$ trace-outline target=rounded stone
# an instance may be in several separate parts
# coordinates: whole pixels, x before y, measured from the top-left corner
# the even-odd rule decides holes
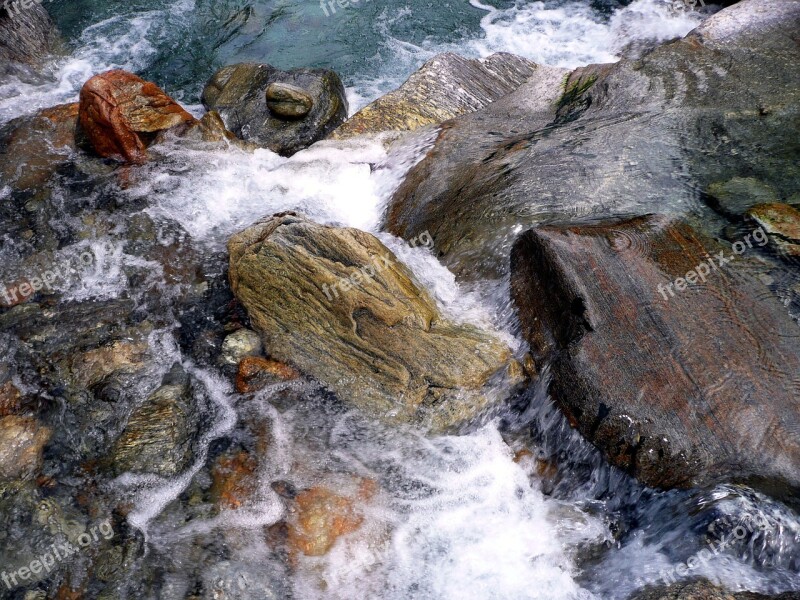
[[[313,98],[301,88],[285,83],[276,82],[268,85],[265,93],[267,105],[271,112],[278,117],[294,119],[306,116],[311,110],[313,106]]]

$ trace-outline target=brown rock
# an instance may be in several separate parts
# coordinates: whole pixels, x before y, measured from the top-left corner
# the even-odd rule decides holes
[[[256,492],[258,483],[257,472],[258,462],[249,452],[241,451],[233,455],[224,455],[219,457],[212,469],[212,482],[211,493],[212,499],[217,506],[227,509],[237,509],[248,502]]]
[[[134,342],[117,340],[105,346],[76,355],[72,360],[71,368],[76,384],[83,387],[90,387],[101,381],[110,374],[118,371],[132,373],[141,369],[146,365],[148,344],[144,341]]]
[[[16,414],[20,411],[21,405],[21,393],[11,381],[8,381],[1,386],[0,387],[0,417]]]
[[[101,156],[131,163],[141,163],[147,160],[147,147],[159,132],[181,125],[193,123],[197,120],[154,84],[125,71],[115,70],[92,77],[83,87],[80,93],[80,123],[95,151]]]
[[[43,447],[51,437],[51,430],[43,426],[34,418],[13,415],[0,418],[0,480],[27,478],[32,478],[41,466]]]
[[[297,495],[294,511],[288,527],[288,543],[291,554],[303,553],[308,556],[322,556],[329,551],[339,537],[355,531],[360,527],[364,517],[356,510],[353,499],[338,495],[324,487],[313,487]]]
[[[757,205],[748,211],[748,217],[762,227],[769,236],[773,246],[778,252],[789,257],[800,258],[800,211],[789,204],[772,203]]]
[[[240,393],[251,393],[261,390],[266,386],[281,381],[293,380],[300,377],[300,373],[291,367],[279,362],[261,357],[249,356],[240,361],[236,381],[236,390]]]
[[[758,262],[743,254],[724,266],[716,264],[719,251],[725,258],[733,255],[732,249],[700,234],[687,225],[659,217],[643,217],[620,223],[570,227],[545,227],[528,231],[515,244],[512,255],[512,292],[526,337],[537,360],[551,361],[553,396],[573,424],[615,463],[651,487],[685,487],[725,481],[748,483],[781,495],[800,488],[800,330],[781,303],[757,276]],[[704,280],[671,292],[666,286],[699,266],[706,265]]]

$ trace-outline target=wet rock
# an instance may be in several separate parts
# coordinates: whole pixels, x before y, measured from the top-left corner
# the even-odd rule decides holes
[[[258,483],[257,469],[258,463],[255,457],[245,451],[240,451],[234,454],[227,454],[219,457],[212,468],[212,478],[211,497],[213,502],[219,507],[225,509],[237,509],[252,499],[257,489]]]
[[[528,60],[508,53],[496,53],[484,59],[468,59],[452,53],[445,53],[432,58],[410,77],[400,88],[381,97],[362,109],[331,134],[331,139],[343,139],[362,134],[390,131],[410,131],[426,125],[438,124],[459,115],[475,111],[512,92],[537,72],[538,65]]]
[[[42,187],[58,169],[67,163],[70,157],[76,150],[76,131],[78,120],[78,103],[72,103],[45,109],[30,117],[24,117],[14,120],[5,128],[6,132],[0,145],[0,183],[21,191],[34,190]]]
[[[80,387],[92,387],[113,373],[134,373],[144,368],[148,361],[148,346],[146,341],[138,341],[116,340],[110,344],[81,353],[72,359],[71,368],[73,375],[73,381]]]
[[[236,380],[236,391],[240,393],[252,393],[260,390],[271,384],[300,378],[300,373],[291,367],[279,362],[256,356],[250,356],[242,359],[239,365]]]
[[[681,223],[662,217],[642,217],[625,222],[571,227],[544,227],[527,231],[515,244],[511,259],[512,293],[527,340],[536,359],[551,363],[553,397],[574,426],[605,453],[609,460],[652,487],[686,487],[729,481],[748,483],[782,497],[800,489],[800,379],[800,327],[761,281],[755,261]]]
[[[735,593],[716,586],[706,580],[691,582],[684,582],[662,587],[649,587],[630,596],[627,600],[797,600],[798,594],[793,592],[775,595],[765,595],[749,592],[741,592]]]
[[[240,561],[222,561],[203,571],[203,593],[201,597],[204,600],[282,600],[287,597],[287,592],[279,569],[260,563],[248,563]]]
[[[374,236],[358,230],[322,226],[294,214],[282,214],[259,222],[229,240],[231,289],[248,312],[253,326],[261,335],[268,355],[294,366],[330,387],[342,401],[350,402],[369,413],[392,421],[413,421],[440,429],[468,420],[497,397],[492,383],[504,379],[508,370],[515,364],[507,347],[487,333],[470,326],[453,324],[441,316],[434,301],[413,279],[407,268]]]
[[[573,221],[577,217],[596,218],[630,216],[656,212],[672,214],[701,209],[697,191],[737,176],[752,177],[786,198],[800,189],[800,166],[797,161],[797,123],[800,118],[800,88],[795,83],[800,50],[792,37],[800,24],[800,4],[791,0],[744,0],[709,17],[684,39],[660,46],[639,60],[624,59],[608,67],[595,67],[568,88],[564,87],[565,73],[541,67],[516,91],[478,111],[447,122],[426,157],[411,169],[389,204],[386,225],[390,232],[409,239],[427,230],[436,240],[436,250],[444,262],[462,279],[471,280],[504,275],[508,267],[508,253],[519,230],[540,223]],[[709,212],[708,227],[714,226]]]
[[[337,74],[332,71],[321,69],[297,69],[282,71],[265,64],[242,63],[225,67],[216,72],[203,91],[203,104],[210,110],[216,110],[221,116],[227,128],[239,137],[285,156],[289,156],[321,139],[343,122],[347,114],[347,103],[343,86]],[[282,98],[289,98],[287,85],[300,91],[310,99],[312,104],[305,116],[288,119],[268,106],[267,89],[271,89],[271,94],[277,94],[279,89]],[[303,102],[268,100],[271,105],[284,113],[297,112],[299,108],[289,109],[289,104],[303,106]],[[296,92],[293,96],[297,100],[301,96]]]
[[[267,105],[271,112],[280,117],[291,119],[301,118],[307,115],[311,110],[313,106],[313,98],[298,87],[284,83],[277,82],[268,85],[265,93]]]
[[[1,385],[0,386],[0,417],[4,417],[10,415],[17,414],[21,407],[21,394],[18,388],[10,381],[8,381]]]
[[[263,348],[260,336],[255,332],[251,330],[242,328],[227,336],[223,342],[221,351],[220,362],[225,365],[238,365],[245,357],[254,356],[261,354]]]
[[[0,7],[0,78],[10,75],[19,75],[21,70],[24,74],[23,65],[38,67],[47,56],[59,49],[60,41],[58,32],[52,20],[44,7],[37,2],[14,2],[7,6]]]
[[[40,468],[42,463],[42,454],[43,448],[50,438],[52,430],[40,424],[36,419],[29,417],[12,415],[0,418],[0,480],[28,479],[33,477]]]
[[[185,470],[192,461],[194,442],[199,425],[199,418],[187,376],[178,365],[164,377],[164,382],[145,402],[133,412],[124,430],[114,446],[111,458],[115,472],[153,473],[166,477],[174,476]]]
[[[772,204],[761,204],[752,208],[747,212],[747,216],[764,229],[768,235],[774,248],[781,254],[789,257],[800,258],[800,211],[789,204],[774,203]]]
[[[301,553],[307,556],[322,556],[331,549],[339,537],[356,531],[362,525],[363,517],[356,508],[353,498],[338,495],[327,488],[315,487],[299,493],[294,502],[292,515],[289,520],[288,541],[290,552],[295,555]]]
[[[153,83],[147,82],[133,74],[119,70],[113,70],[93,77],[86,82],[80,92],[80,124],[94,150],[101,156],[125,162],[142,163],[148,159],[147,148],[159,132],[195,122],[194,118]]]
[[[710,185],[707,192],[710,197],[712,206],[726,214],[734,216],[741,216],[754,205],[774,203],[779,201],[778,193],[773,187],[751,177],[744,178],[740,177],[735,177],[725,182],[716,182]]]

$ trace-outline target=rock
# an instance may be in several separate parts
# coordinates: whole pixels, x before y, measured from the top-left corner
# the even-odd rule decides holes
[[[52,20],[44,7],[38,2],[31,3],[15,2],[9,6],[0,8],[0,78],[12,74],[18,74],[15,63],[20,65],[39,66],[48,56],[59,48],[59,35]]]
[[[257,490],[258,482],[257,471],[258,463],[255,457],[245,451],[241,451],[234,454],[226,454],[218,458],[212,469],[212,478],[211,497],[213,502],[222,509],[236,509],[251,501]]]
[[[780,254],[793,258],[800,258],[800,211],[789,204],[774,203],[772,204],[761,204],[753,207],[747,212],[747,216],[764,229],[769,236],[773,246]]]
[[[34,190],[43,187],[58,169],[65,164],[76,149],[76,131],[78,120],[78,103],[61,105],[43,110],[32,116],[15,119],[5,128],[6,132],[0,145],[0,184],[8,185],[19,191]]]
[[[239,364],[245,357],[254,356],[261,354],[263,348],[260,336],[255,332],[251,330],[242,328],[227,336],[223,342],[222,346],[220,360],[221,364],[234,366]]]
[[[93,349],[77,355],[72,359],[71,368],[74,383],[82,387],[91,387],[97,384],[111,374],[117,372],[133,373],[142,369],[147,365],[148,355],[148,346],[146,341],[117,340],[107,345]]]
[[[114,446],[111,459],[116,475],[126,472],[143,473],[153,473],[166,477],[172,477],[184,471],[190,464],[193,458],[193,446],[199,424],[199,418],[187,376],[177,364],[164,378],[164,382],[130,417],[124,430]]]
[[[42,426],[36,419],[29,417],[13,415],[0,418],[0,480],[31,479],[41,467],[43,446],[50,440],[51,430],[47,427]]]
[[[494,380],[502,379],[515,363],[505,345],[490,335],[471,326],[453,324],[441,316],[433,299],[413,279],[411,274],[384,245],[373,236],[358,230],[321,226],[291,212],[262,220],[229,240],[231,288],[248,312],[254,329],[261,334],[267,353],[277,360],[295,365],[303,372],[330,387],[340,399],[353,404],[372,415],[392,421],[412,421],[439,429],[469,420],[495,398]]]
[[[280,117],[291,119],[301,118],[307,115],[313,107],[313,98],[298,87],[284,83],[276,82],[268,85],[266,91],[266,99],[267,105],[271,112]]]
[[[751,177],[744,178],[740,177],[735,177],[725,182],[716,182],[710,185],[707,192],[710,198],[710,204],[715,208],[726,214],[734,216],[742,216],[748,209],[757,204],[774,203],[779,201],[777,191],[771,186]]]
[[[234,134],[226,129],[221,117],[216,111],[210,111],[204,115],[201,119],[192,123],[182,131],[180,133],[181,139],[197,142],[214,143],[222,143],[220,142],[233,143],[240,147],[246,148],[246,145],[242,143]]]
[[[7,381],[0,386],[0,417],[17,414],[21,408],[21,394],[18,388],[14,385],[12,381]]]
[[[756,261],[693,230],[689,225],[662,217],[642,217],[627,221],[589,226],[550,226],[527,231],[514,246],[511,259],[512,292],[526,338],[537,361],[551,362],[553,397],[572,423],[614,463],[648,485],[663,488],[709,485],[722,481],[747,483],[783,497],[800,489],[800,329],[782,304],[759,279]],[[719,253],[732,263],[719,266]]]
[[[509,251],[519,230],[543,223],[640,215],[655,212],[673,214],[705,210],[697,193],[714,183],[745,175],[775,189],[781,198],[800,190],[800,164],[797,160],[797,123],[800,118],[800,86],[796,85],[800,48],[791,40],[800,22],[800,3],[789,0],[744,0],[711,16],[685,38],[659,47],[638,60],[622,60],[612,65],[585,68],[565,87],[565,72],[541,67],[518,90],[474,113],[447,121],[427,155],[411,169],[389,203],[386,226],[391,233],[410,239],[426,230],[436,239],[436,250],[446,265],[465,281],[506,275]],[[714,215],[708,210],[707,228],[714,227]]]
[[[282,363],[257,356],[250,356],[242,359],[239,365],[236,380],[236,391],[240,393],[252,393],[260,390],[270,384],[297,379],[301,376],[298,371]]]
[[[203,577],[203,600],[281,600],[287,597],[287,590],[283,582],[285,577],[279,570],[271,565],[262,563],[251,563],[239,561],[222,561],[202,571]]]
[[[332,71],[321,69],[297,69],[282,71],[265,64],[242,63],[225,67],[216,72],[203,91],[203,104],[210,110],[218,111],[228,129],[240,138],[285,156],[289,156],[321,139],[343,122],[347,115],[347,104],[344,88],[337,74]],[[305,117],[288,119],[273,112],[267,104],[267,88],[271,90],[283,90],[284,96],[289,88],[303,92],[312,102]],[[279,109],[287,113],[289,101],[281,100]],[[277,88],[271,84],[280,84]]]
[[[765,595],[749,592],[729,592],[704,580],[693,582],[684,582],[662,587],[649,587],[630,596],[627,600],[797,600],[800,596],[796,592],[774,595]]]
[[[410,131],[426,125],[438,124],[462,114],[475,111],[512,92],[537,72],[538,65],[524,58],[505,53],[496,53],[484,59],[468,59],[452,53],[445,53],[430,59],[399,88],[379,98],[359,111],[331,134],[331,139],[344,139],[358,135],[388,131]]]
[[[339,537],[355,531],[362,525],[363,517],[356,509],[352,498],[338,495],[326,488],[314,487],[297,495],[288,528],[288,541],[290,554],[295,555],[301,553],[307,556],[322,556],[331,549]]]
[[[91,145],[100,156],[130,163],[144,163],[148,158],[147,147],[158,133],[178,126],[192,124],[197,120],[154,84],[122,70],[113,70],[93,77],[86,82],[81,90],[79,115],[81,127],[86,134]]]

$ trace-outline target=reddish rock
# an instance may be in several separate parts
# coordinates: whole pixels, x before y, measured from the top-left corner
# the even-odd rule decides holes
[[[252,498],[257,488],[258,481],[257,474],[257,460],[247,452],[241,451],[233,455],[226,455],[219,457],[212,469],[212,479],[211,496],[217,506],[228,509],[236,509],[247,503],[248,499]]]
[[[590,226],[546,227],[531,230],[519,237],[512,254],[512,292],[524,331],[536,359],[551,362],[553,397],[574,425],[614,463],[653,487],[686,487],[728,481],[747,483],[784,497],[800,489],[800,330],[778,298],[759,278],[760,263],[752,258],[758,244],[723,266],[708,263],[733,256],[733,247],[703,236],[685,224],[658,217],[642,217],[624,222]],[[702,281],[696,276],[701,264],[705,274]]]
[[[302,492],[296,497],[293,515],[288,524],[287,539],[291,555],[300,553],[310,556],[321,556],[327,553],[340,536],[356,531],[361,525],[364,517],[356,510],[354,499],[338,495],[325,487],[314,487]],[[364,499],[366,493],[368,498],[374,493],[363,489],[359,494],[359,499]]]
[[[0,419],[0,480],[23,479],[31,478],[41,466],[43,447],[50,438],[51,430],[43,426],[34,418],[11,415]]]
[[[147,147],[159,132],[181,125],[193,123],[197,120],[193,117],[157,86],[125,71],[115,70],[92,77],[83,87],[80,93],[80,123],[94,149],[100,156],[133,163],[144,163],[147,159]]]
[[[291,367],[279,362],[256,356],[248,356],[240,361],[236,381],[236,390],[240,393],[250,393],[258,391],[268,385],[276,382],[292,380],[299,378],[301,373]]]
[[[21,405],[21,393],[11,381],[8,381],[0,387],[0,417],[16,414],[20,411]]]

